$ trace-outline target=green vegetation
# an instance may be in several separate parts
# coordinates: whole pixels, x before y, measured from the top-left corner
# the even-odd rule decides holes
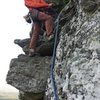
[[[55,5],[58,5],[56,9],[57,9],[58,12],[60,12],[62,8],[63,10],[64,6],[71,0],[53,0],[55,1]]]

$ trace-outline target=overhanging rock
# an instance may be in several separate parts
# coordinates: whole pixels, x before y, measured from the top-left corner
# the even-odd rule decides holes
[[[45,89],[47,82],[48,77],[50,73],[50,61],[51,57],[39,57],[37,56],[33,57],[29,57],[26,55],[19,55],[19,57],[11,60],[10,67],[10,68],[7,75],[7,80],[6,78],[7,83],[13,86],[19,90],[24,92],[28,92],[37,93],[44,92],[45,90]]]

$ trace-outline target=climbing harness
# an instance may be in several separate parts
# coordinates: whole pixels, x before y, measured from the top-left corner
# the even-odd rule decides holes
[[[50,66],[51,70],[51,75],[50,76],[53,90],[54,96],[54,100],[58,100],[58,96],[57,95],[55,82],[54,79],[55,81],[53,72],[54,70],[55,61],[56,53],[57,41],[58,37],[57,39],[58,35],[58,31],[59,25],[60,16],[59,14],[57,21],[56,31],[54,45],[53,54],[51,64]]]

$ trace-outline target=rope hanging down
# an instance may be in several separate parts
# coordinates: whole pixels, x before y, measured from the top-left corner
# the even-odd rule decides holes
[[[60,17],[63,11],[66,9],[67,10],[68,9],[68,5],[70,5],[71,1],[61,10],[60,14],[58,15],[58,18],[57,18],[56,34],[55,34],[54,49],[53,49],[53,56],[52,56],[52,61],[51,62],[50,68],[52,69],[50,71],[52,72],[50,73],[51,83],[52,83],[53,93],[54,93],[54,100],[58,100],[58,95],[57,96],[56,85],[55,85],[55,78],[54,77],[53,71],[54,71],[54,66],[55,66],[55,57],[56,57],[57,39],[58,39],[59,21],[60,21]],[[67,9],[66,8],[67,8]]]
[[[58,98],[56,90],[55,81],[54,82],[55,78],[54,80],[54,74],[53,74],[55,62],[56,52],[57,42],[58,36],[58,32],[59,24],[60,16],[59,14],[57,21],[56,31],[54,45],[53,54],[51,63],[50,68],[51,66],[51,75],[50,76],[53,90],[54,94],[54,100],[58,100]]]

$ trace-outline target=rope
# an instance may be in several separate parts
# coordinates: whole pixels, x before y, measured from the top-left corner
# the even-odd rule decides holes
[[[63,12],[68,9],[68,7],[71,3],[71,1],[69,1],[67,5],[61,10],[59,14],[56,22],[57,22],[56,31],[54,45],[53,54],[51,64],[50,66],[51,70],[50,79],[51,77],[51,82],[53,90],[54,96],[54,100],[58,100],[58,97],[56,89],[55,80],[53,70],[54,72],[55,61],[56,55],[57,41],[58,37],[59,23],[60,19],[62,12]]]
[[[57,21],[56,31],[54,45],[53,54],[51,63],[50,68],[51,66],[51,76],[50,74],[51,78],[51,81],[54,95],[54,100],[58,100],[58,96],[57,95],[55,82],[54,79],[55,81],[53,72],[55,63],[56,51],[57,44],[58,34],[59,22],[60,16],[59,14]]]
[[[68,9],[67,7],[71,2],[70,1],[67,5],[67,6],[65,6],[61,11],[59,14],[56,22],[57,22],[56,31],[54,45],[53,54],[51,64],[50,66],[51,70],[50,79],[51,77],[51,82],[53,90],[54,96],[54,100],[58,100],[58,95],[57,94],[55,82],[54,73],[53,74],[55,64],[56,52],[57,45],[58,33],[59,25],[60,17],[63,11],[67,8]]]

